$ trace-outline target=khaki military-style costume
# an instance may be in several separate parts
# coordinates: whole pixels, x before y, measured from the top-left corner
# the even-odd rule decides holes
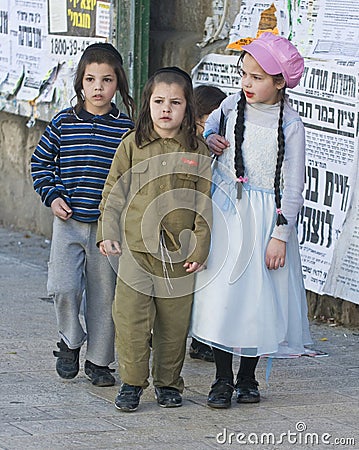
[[[119,356],[119,371],[122,382],[132,385],[148,387],[150,349],[149,345],[150,333],[153,328],[153,382],[156,387],[167,386],[183,391],[183,380],[180,374],[183,363],[192,304],[194,281],[194,274],[187,274],[183,266],[186,261],[204,263],[209,252],[212,211],[210,196],[211,179],[210,158],[206,144],[199,138],[197,150],[188,150],[185,138],[181,133],[174,138],[162,138],[156,134],[139,148],[135,142],[135,132],[130,132],[123,140],[117,151],[104,188],[97,238],[98,242],[107,239],[120,242],[122,250],[113,311],[113,316],[116,328],[116,343]]]

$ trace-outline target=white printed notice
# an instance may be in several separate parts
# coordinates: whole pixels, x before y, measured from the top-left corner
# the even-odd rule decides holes
[[[235,56],[212,54],[208,54],[201,60],[199,64],[194,67],[192,71],[192,78],[193,86],[196,87],[197,85],[206,84],[218,87],[228,95],[236,92],[241,86],[241,78],[238,72],[238,64],[239,56]]]
[[[11,4],[9,15],[10,49],[16,49],[16,52],[12,52],[11,58],[10,73],[8,86],[2,89],[11,97],[16,96],[17,99],[26,101],[34,99],[38,92],[41,81],[48,69],[44,57],[44,45],[47,33],[47,0],[14,0]]]
[[[301,117],[306,128],[306,167],[305,202],[298,219],[298,233],[306,289],[322,294],[327,293],[333,296],[332,287],[327,286],[328,274],[344,233],[350,238],[353,224],[348,222],[348,213],[352,204],[354,191],[357,185],[358,125],[358,68],[336,64],[320,63],[307,61],[304,74],[299,87],[290,94],[290,101]],[[353,295],[348,292],[343,298],[353,301],[358,300],[358,295]]]
[[[9,0],[0,0],[0,86],[5,81],[7,77],[9,72],[10,60],[10,43],[9,24],[8,25],[9,18]]]
[[[314,41],[311,56],[323,59],[359,60],[359,4],[358,0],[318,0],[319,4],[317,23],[315,28]]]
[[[349,211],[335,250],[331,266],[330,266],[326,282],[323,288],[323,292],[355,303],[359,305],[359,191],[357,182],[353,196],[352,205]],[[357,174],[359,169],[357,162]],[[357,150],[357,160],[359,160]]]

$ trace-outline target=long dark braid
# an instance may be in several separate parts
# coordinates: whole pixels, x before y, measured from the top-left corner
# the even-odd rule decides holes
[[[246,103],[246,99],[244,94],[242,90],[240,98],[237,104],[237,117],[234,130],[235,138],[235,155],[234,160],[235,170],[237,179],[237,198],[240,199],[241,197],[241,193],[242,183],[244,179],[244,174],[245,170],[242,151],[242,145],[244,138],[245,125],[244,116],[244,112]]]
[[[285,150],[285,141],[283,127],[283,119],[285,96],[285,91],[283,88],[280,103],[280,108],[278,126],[278,136],[277,140],[278,144],[278,150],[276,168],[274,182],[274,188],[275,200],[277,211],[277,218],[276,225],[284,225],[288,223],[287,220],[282,213],[281,206],[281,195],[280,191],[281,175],[281,171],[284,158]]]
[[[277,139],[278,145],[278,150],[276,168],[274,182],[274,190],[277,215],[276,225],[284,225],[288,223],[281,210],[281,194],[280,190],[281,178],[281,172],[285,151],[285,141],[283,127],[283,119],[285,99],[285,89],[281,91],[280,107],[278,125],[278,135]],[[245,96],[242,90],[240,99],[237,104],[237,117],[234,130],[235,136],[235,154],[234,161],[237,180],[237,198],[240,199],[241,195],[242,182],[246,181],[244,176],[245,170],[242,151],[242,145],[244,138],[245,123],[244,118],[244,113],[246,102]]]

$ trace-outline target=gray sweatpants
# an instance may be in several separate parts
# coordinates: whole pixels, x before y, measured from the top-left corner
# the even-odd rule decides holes
[[[87,346],[86,359],[97,365],[105,366],[114,361],[114,327],[112,317],[112,304],[114,297],[116,278],[116,268],[112,268],[107,258],[101,255],[96,245],[96,239],[97,223],[84,223],[71,219],[64,221],[55,216],[53,226],[53,232],[50,256],[48,267],[48,292],[54,299],[57,322],[60,336],[71,349],[79,348],[87,339]],[[86,326],[86,332],[83,328],[80,321],[80,308],[83,296],[85,300],[84,314]]]

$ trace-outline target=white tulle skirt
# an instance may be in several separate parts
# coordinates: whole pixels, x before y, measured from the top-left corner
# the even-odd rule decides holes
[[[234,192],[235,184],[220,183],[213,195],[214,215],[211,250],[208,262],[207,269],[197,274],[196,285],[190,334],[197,339],[212,346],[226,350],[238,355],[249,356],[269,355],[276,357],[294,356],[305,353],[305,345],[311,344],[307,314],[307,305],[302,273],[297,236],[294,229],[287,243],[285,267],[274,270],[268,270],[265,264],[265,253],[276,218],[274,196],[272,192],[247,186],[243,186],[242,199],[238,201]]]

